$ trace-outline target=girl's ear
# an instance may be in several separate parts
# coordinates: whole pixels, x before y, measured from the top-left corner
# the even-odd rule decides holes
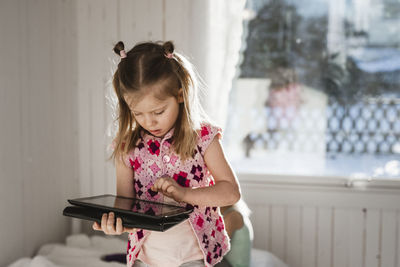
[[[183,103],[184,101],[183,94],[183,90],[181,87],[178,92],[178,103]]]

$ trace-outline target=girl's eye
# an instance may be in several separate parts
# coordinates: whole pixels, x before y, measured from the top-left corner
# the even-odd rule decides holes
[[[135,118],[136,117],[142,115],[140,114],[136,114],[134,113]]]
[[[159,112],[155,112],[156,115],[161,115],[164,111],[165,110]]]

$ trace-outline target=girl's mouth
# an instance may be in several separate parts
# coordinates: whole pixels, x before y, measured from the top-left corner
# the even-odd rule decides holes
[[[161,133],[161,130],[153,130],[155,131],[150,131],[151,134],[156,135]]]

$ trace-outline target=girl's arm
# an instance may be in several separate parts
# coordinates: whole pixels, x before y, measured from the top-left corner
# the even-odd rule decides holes
[[[135,197],[134,184],[134,173],[133,169],[128,167],[122,160],[116,158],[115,162],[116,168],[117,187],[116,190],[118,196],[130,197],[133,198]]]
[[[207,187],[197,188],[187,188],[179,186],[172,178],[166,177],[158,179],[153,185],[152,190],[161,192],[166,196],[171,197],[180,202],[185,202],[193,205],[206,206],[226,206],[234,204],[240,199],[241,195],[239,185],[236,177],[225,157],[222,147],[218,137],[215,137],[205,152],[204,159],[207,166],[215,181],[215,185]]]
[[[202,206],[225,206],[232,205],[240,199],[241,195],[239,184],[233,171],[224,154],[222,146],[219,138],[217,135],[207,148],[205,152],[204,159],[207,167],[215,181],[215,185],[209,187],[197,188],[186,188],[188,189],[183,201],[192,204]]]

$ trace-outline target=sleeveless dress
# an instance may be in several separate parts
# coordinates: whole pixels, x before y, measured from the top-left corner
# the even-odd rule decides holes
[[[134,170],[134,188],[136,198],[159,202],[163,202],[164,198],[162,193],[152,191],[151,187],[157,179],[163,176],[168,176],[172,178],[180,185],[184,187],[206,187],[215,185],[214,179],[208,170],[204,161],[204,154],[208,146],[215,137],[221,138],[221,129],[209,124],[203,123],[198,131],[198,141],[194,156],[182,161],[172,148],[172,138],[174,129],[171,129],[164,137],[160,138],[147,133],[143,133],[136,147],[123,158],[125,164]],[[191,207],[195,208],[188,220],[193,230],[204,257],[204,262],[207,267],[212,266],[219,262],[230,248],[229,237],[226,231],[222,216],[218,207],[208,207],[194,206],[184,203],[174,203],[177,205]],[[138,256],[142,246],[148,236],[151,235],[151,231],[141,229],[128,235],[127,258],[127,266],[131,267]]]

